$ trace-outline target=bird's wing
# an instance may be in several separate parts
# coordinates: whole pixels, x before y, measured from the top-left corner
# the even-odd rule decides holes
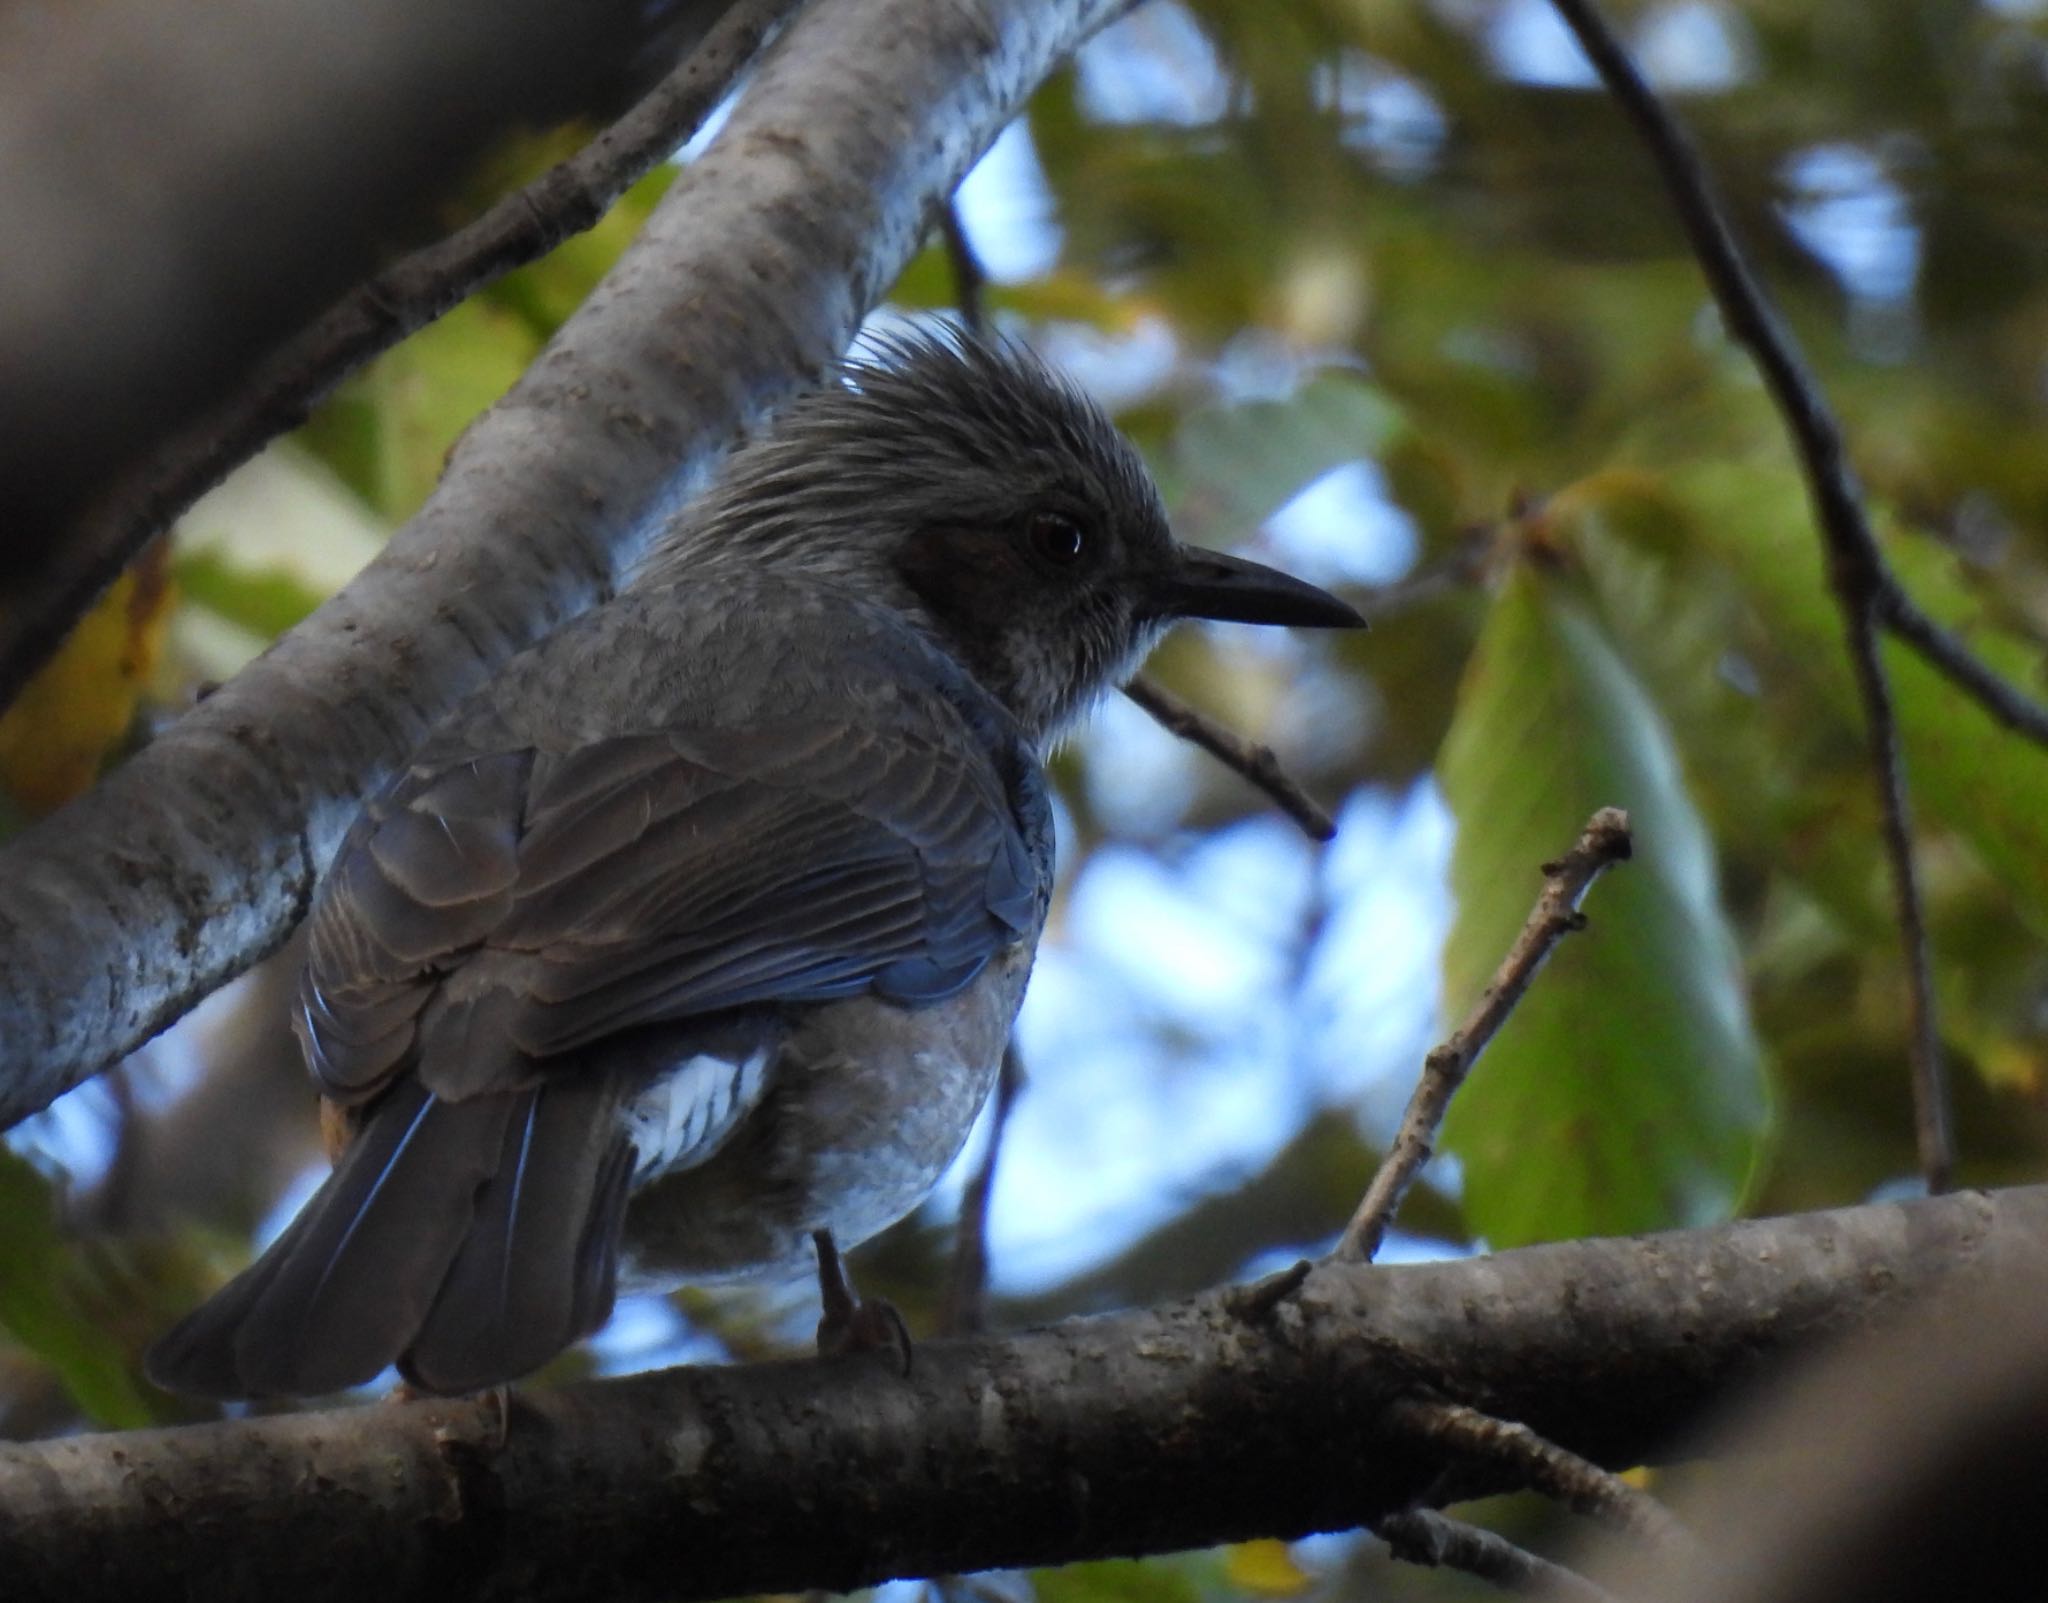
[[[1034,925],[1047,887],[1040,820],[1020,813],[984,749],[943,727],[874,729],[801,720],[732,731],[678,730],[605,739],[562,754],[525,750],[418,763],[352,829],[314,910],[299,1024],[314,1072],[330,1095],[352,1103],[371,1097],[411,1062],[434,1093],[455,1098],[514,1087],[604,1036],[761,1003],[819,1001],[867,991],[911,1004],[952,994]],[[1024,813],[1044,806],[1032,789]]]

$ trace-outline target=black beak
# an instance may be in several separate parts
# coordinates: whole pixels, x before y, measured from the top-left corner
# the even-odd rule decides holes
[[[1201,548],[1180,547],[1178,564],[1159,581],[1154,601],[1159,616],[1313,628],[1364,628],[1367,622],[1355,609],[1325,591],[1266,566]]]

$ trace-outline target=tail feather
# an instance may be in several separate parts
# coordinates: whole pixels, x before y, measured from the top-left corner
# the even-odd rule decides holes
[[[426,1390],[443,1393],[470,1392],[532,1370],[603,1323],[611,1311],[616,1271],[607,1276],[601,1264],[615,1257],[632,1152],[616,1116],[619,1098],[607,1076],[591,1075],[555,1083],[526,1103],[506,1127],[497,1170],[477,1198],[474,1221],[454,1257],[431,1308],[399,1363],[408,1381]]]
[[[613,1252],[624,1201],[610,1196],[616,1101],[600,1074],[588,1085],[570,1082],[454,1102],[436,1096],[407,1076],[374,1111],[327,1181],[263,1257],[157,1342],[145,1361],[150,1379],[169,1390],[220,1398],[323,1393],[366,1382],[395,1361],[412,1370],[407,1354],[461,1309],[480,1327],[467,1349],[474,1363],[421,1368],[420,1382],[435,1390],[474,1389],[514,1378],[595,1326],[584,1290],[593,1233]],[[481,1272],[471,1262],[514,1266],[492,1289],[487,1311],[471,1292]]]

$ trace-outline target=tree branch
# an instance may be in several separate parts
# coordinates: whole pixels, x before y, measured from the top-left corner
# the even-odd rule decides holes
[[[1243,739],[1149,679],[1141,676],[1124,685],[1124,694],[1167,731],[1205,751],[1262,792],[1311,839],[1324,843],[1335,837],[1335,824],[1328,812],[1286,775],[1270,747]]]
[[[1889,688],[1878,649],[1878,627],[1899,615],[1903,593],[1887,567],[1867,518],[1840,427],[1795,338],[1744,258],[1703,164],[1680,126],[1636,69],[1591,0],[1552,1],[1652,154],[1732,337],[1749,349],[1788,429],[1814,504],[1830,580],[1843,615],[1848,649],[1866,719],[1909,986],[1909,1044],[1920,1166],[1931,1192],[1949,1186],[1954,1162],[1949,1098],[1941,1050],[1904,773]],[[1975,692],[1989,670],[1963,677],[1955,657],[1936,663],[1963,689]],[[2000,705],[2009,708],[2019,697],[2008,690]]]
[[[1585,924],[1578,906],[1602,872],[1629,857],[1632,846],[1627,813],[1610,807],[1595,812],[1566,856],[1543,867],[1545,885],[1532,912],[1489,984],[1458,1028],[1429,1054],[1393,1142],[1332,1254],[1339,1259],[1368,1261],[1375,1256],[1403,1200],[1432,1153],[1436,1133],[1471,1068],[1520,999],[1558,942]]]
[[[411,1599],[710,1598],[1187,1547],[1369,1524],[1414,1503],[1435,1477],[1441,1456],[1388,1419],[1389,1402],[1432,1392],[1514,1420],[1609,1468],[1650,1460],[1704,1410],[1788,1355],[1887,1317],[1936,1291],[1991,1283],[2048,1253],[2048,1186],[1886,1204],[1646,1238],[1557,1244],[1451,1263],[1382,1267],[1326,1263],[1264,1320],[1238,1319],[1225,1292],[1157,1310],[1083,1320],[1006,1338],[926,1342],[910,1379],[864,1356],[668,1372],[516,1397],[502,1445],[487,1403],[427,1402],[0,1447],[0,1567],[12,1603],[178,1598]]]
[[[592,226],[628,187],[692,136],[797,0],[739,0],[681,65],[592,143],[460,229],[375,273],[264,359],[219,409],[197,426],[186,429],[87,511],[0,617],[0,708],[8,704],[76,619],[145,545],[237,465],[300,422],[336,383],[370,359],[440,316],[475,290]]]
[[[1119,8],[1109,0],[836,0],[807,10],[773,47],[718,141],[672,188],[632,247],[516,387],[462,438],[431,501],[348,588],[94,791],[0,851],[0,1129],[8,1126],[139,1043],[286,936],[361,797],[463,696],[507,658],[600,596],[704,477],[733,436],[830,364],[915,249],[937,204],[1056,62]]]
[[[1694,1550],[1695,1544],[1673,1515],[1653,1498],[1622,1481],[1617,1475],[1536,1434],[1526,1426],[1462,1405],[1427,1398],[1401,1401],[1390,1410],[1391,1419],[1447,1453],[1479,1461],[1512,1474],[1518,1484],[1541,1493],[1583,1515],[1603,1521],[1658,1545]]]
[[[1424,1566],[1453,1568],[1487,1580],[1503,1590],[1576,1603],[1616,1603],[1611,1593],[1566,1568],[1522,1549],[1496,1533],[1423,1509],[1411,1509],[1383,1517],[1373,1528],[1397,1559]]]

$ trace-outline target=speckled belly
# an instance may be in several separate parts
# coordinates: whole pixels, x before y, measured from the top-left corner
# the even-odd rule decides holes
[[[844,1248],[869,1238],[916,1207],[957,1155],[992,1088],[1031,963],[1031,943],[1022,943],[997,958],[977,981],[953,999],[911,1010],[861,997],[805,1011],[774,1062],[762,1101],[704,1163],[656,1178],[635,1192],[628,1208],[621,1264],[621,1290],[654,1290],[755,1272],[804,1273],[813,1262],[810,1232],[830,1228]]]

